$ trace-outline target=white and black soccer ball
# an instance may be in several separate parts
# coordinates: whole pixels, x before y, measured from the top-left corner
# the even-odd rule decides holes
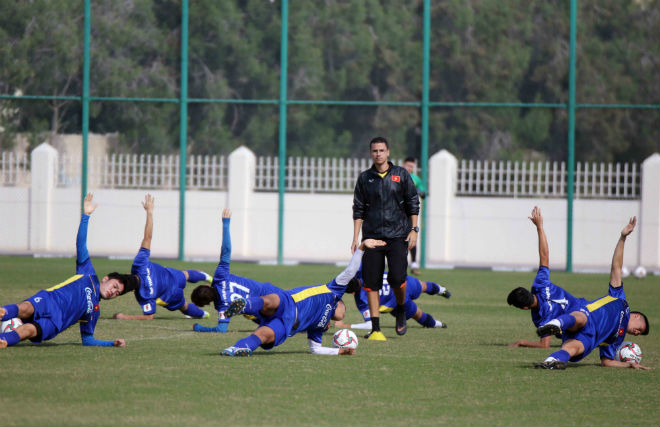
[[[332,343],[334,348],[349,348],[353,349],[357,348],[358,344],[358,340],[356,334],[352,331],[348,329],[339,329],[333,336]]]
[[[6,333],[12,331],[16,329],[20,326],[24,324],[23,323],[20,318],[14,318],[2,322],[1,326],[0,327],[0,332],[2,333]]]
[[[641,363],[643,353],[641,347],[637,344],[632,342],[626,341],[621,344],[616,353],[616,359],[623,362],[632,362]]]
[[[644,278],[647,274],[647,273],[646,269],[642,266],[641,265],[636,268],[635,269],[632,274],[635,278],[640,279]]]

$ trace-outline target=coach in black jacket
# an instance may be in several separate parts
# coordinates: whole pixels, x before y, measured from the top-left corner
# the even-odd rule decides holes
[[[353,253],[360,243],[359,235],[362,230],[362,239],[372,238],[387,241],[386,246],[365,250],[362,262],[362,274],[365,288],[368,292],[369,309],[372,322],[372,330],[366,337],[371,340],[386,341],[385,335],[380,331],[379,318],[379,296],[377,292],[381,289],[386,257],[388,265],[388,282],[396,297],[397,307],[394,311],[396,318],[396,332],[400,335],[406,334],[406,313],[405,300],[406,292],[407,256],[408,250],[416,245],[418,229],[419,199],[415,185],[407,170],[388,161],[389,154],[389,146],[385,138],[377,137],[370,141],[370,153],[373,163],[371,168],[361,173],[355,185],[353,207],[354,232],[351,249]]]

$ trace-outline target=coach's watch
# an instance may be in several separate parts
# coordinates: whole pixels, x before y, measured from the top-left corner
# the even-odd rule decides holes
[[[411,231],[415,231],[415,232],[419,233],[419,227],[415,226],[417,227],[412,227]]]

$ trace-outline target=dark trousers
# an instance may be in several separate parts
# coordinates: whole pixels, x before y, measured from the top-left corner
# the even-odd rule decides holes
[[[397,239],[383,239],[387,242],[387,246],[378,247],[371,249],[366,249],[362,259],[362,275],[365,289],[376,291],[382,289],[383,280],[383,276],[385,269],[385,259],[387,259],[388,271],[388,283],[392,288],[397,289],[406,281],[408,264],[407,260],[408,250],[407,251],[408,243],[402,238]]]

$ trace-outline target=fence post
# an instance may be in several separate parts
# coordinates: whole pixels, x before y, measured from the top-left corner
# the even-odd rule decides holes
[[[31,153],[31,183],[29,207],[30,216],[29,223],[29,248],[32,252],[39,251],[45,251],[49,249],[50,243],[52,199],[55,185],[58,156],[57,150],[46,141],[34,149]]]
[[[642,162],[640,221],[639,228],[639,265],[654,269],[660,269],[660,154],[655,153]]]
[[[455,197],[457,184],[457,159],[446,150],[442,150],[429,158],[429,183],[428,196],[425,201],[423,208],[427,210],[426,216],[427,220],[426,226],[428,239],[426,243],[427,252],[427,260],[434,262],[451,262],[451,215]]]
[[[256,157],[253,152],[243,145],[232,152],[228,157],[228,175],[227,198],[227,205],[232,211],[232,225],[231,229],[232,241],[232,253],[238,255],[244,256],[249,255],[248,240],[248,234],[249,230],[248,221],[248,214],[250,207],[250,196],[254,191],[256,167]]]

